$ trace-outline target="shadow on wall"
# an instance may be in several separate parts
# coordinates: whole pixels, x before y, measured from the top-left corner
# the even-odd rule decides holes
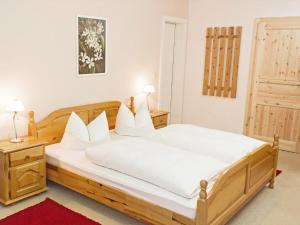
[[[10,113],[0,113],[0,140],[6,139],[10,139],[14,137],[14,132],[12,118],[12,114]],[[27,135],[27,122],[28,124],[27,116],[25,116],[25,113],[19,113],[16,119],[16,124],[18,135],[19,136],[23,136]]]

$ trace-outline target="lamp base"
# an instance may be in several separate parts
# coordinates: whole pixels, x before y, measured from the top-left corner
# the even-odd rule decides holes
[[[12,143],[20,143],[24,141],[24,139],[20,138],[14,138],[9,141]]]

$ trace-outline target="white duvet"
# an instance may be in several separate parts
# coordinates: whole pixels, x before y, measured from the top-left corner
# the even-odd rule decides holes
[[[214,181],[217,175],[229,166],[229,164],[210,157],[179,149],[169,146],[140,138],[128,139],[109,141],[99,145],[91,147],[86,150],[86,155],[89,160],[98,165],[115,170],[150,183],[186,198],[192,198],[196,196],[199,191],[199,186],[200,180],[205,179],[210,183]]]
[[[251,138],[243,135],[212,129],[205,128],[197,126],[186,124],[174,124],[158,130],[152,133],[146,138],[149,140],[160,143],[197,153],[217,159],[231,164],[240,159],[249,153],[253,151],[266,143],[262,141]]]

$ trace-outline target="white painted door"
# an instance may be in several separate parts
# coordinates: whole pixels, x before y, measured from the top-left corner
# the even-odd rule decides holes
[[[164,36],[162,49],[161,68],[160,82],[159,93],[159,109],[170,112],[169,117],[169,121],[171,124],[178,123],[182,123],[182,115],[183,93],[184,69],[184,53],[185,47],[183,39],[184,39],[185,31],[183,26],[173,23],[165,23],[164,30]]]

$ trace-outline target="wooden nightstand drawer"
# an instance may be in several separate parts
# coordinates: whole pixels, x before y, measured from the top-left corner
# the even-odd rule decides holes
[[[12,167],[35,161],[41,159],[43,159],[44,155],[44,151],[43,146],[38,146],[36,147],[30,148],[23,150],[15,152],[9,154],[10,166]]]
[[[150,113],[152,114],[151,115],[153,122],[153,124],[156,129],[162,128],[168,125],[168,112],[162,111],[154,111]]]
[[[45,164],[44,160],[40,160],[33,162],[29,163],[19,166],[11,168],[10,169],[10,185],[11,187],[10,192],[11,198],[16,198],[41,189],[45,188],[46,184],[45,169]]]
[[[167,124],[167,115],[161,115],[163,116],[154,117],[153,120],[155,128],[157,126],[162,126],[162,125],[166,126]]]

